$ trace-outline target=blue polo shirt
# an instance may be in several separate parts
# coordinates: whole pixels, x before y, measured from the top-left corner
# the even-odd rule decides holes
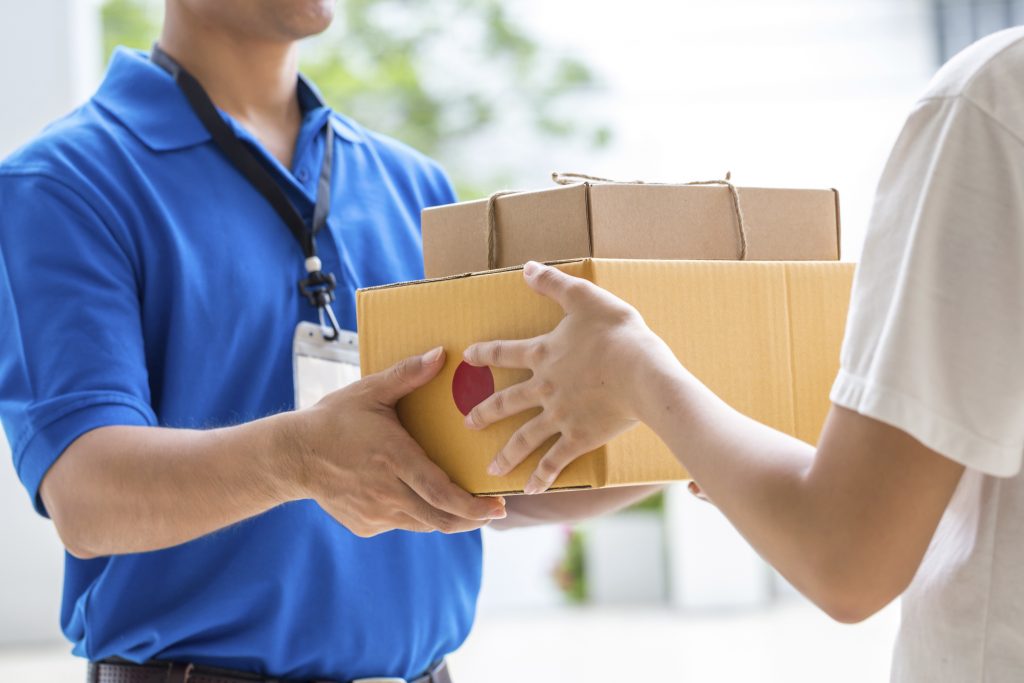
[[[278,216],[218,150],[170,77],[142,54],[119,49],[96,96],[0,164],[0,413],[18,474],[40,513],[39,481],[68,445],[81,434],[107,424],[201,429],[237,424],[293,408],[291,345],[294,325],[316,316],[295,285],[304,274],[302,249]],[[298,501],[183,545],[160,551],[87,560],[67,556],[61,623],[77,655],[97,660],[115,656],[138,662],[153,659],[191,661],[289,678],[346,680],[366,676],[414,676],[461,644],[471,626],[480,577],[479,533],[451,535],[391,532],[366,540],[353,535],[311,501]],[[311,217],[328,124],[335,130],[332,211],[317,244],[324,267],[338,278],[336,314],[342,326],[355,330],[355,289],[423,277],[418,213],[423,207],[455,200],[449,181],[435,162],[328,109],[305,83],[299,86],[305,116],[291,168],[285,168],[236,124],[236,132],[252,146],[301,210]]]

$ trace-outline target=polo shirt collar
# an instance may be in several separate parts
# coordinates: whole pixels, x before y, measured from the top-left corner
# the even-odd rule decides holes
[[[168,151],[190,147],[210,140],[210,136],[169,74],[151,61],[146,53],[124,48],[116,48],[103,81],[93,100],[117,119],[154,151]],[[328,110],[321,95],[307,79],[300,75],[299,88],[300,102],[307,114],[320,109]],[[339,137],[354,143],[363,142],[361,133],[332,113],[328,113],[335,132]]]

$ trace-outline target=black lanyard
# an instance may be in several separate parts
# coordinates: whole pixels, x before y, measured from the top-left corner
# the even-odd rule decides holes
[[[233,133],[231,128],[223,119],[199,81],[158,46],[154,44],[151,54],[151,60],[170,74],[184,94],[195,113],[223,153],[269,203],[281,218],[298,241],[303,251],[308,276],[298,282],[299,290],[318,311],[321,324],[326,327],[325,314],[330,323],[331,335],[324,335],[331,340],[338,338],[340,329],[332,309],[336,281],[334,275],[322,271],[322,264],[316,253],[316,235],[326,224],[330,201],[333,149],[333,129],[329,122],[327,126],[324,156],[317,187],[312,226],[308,226],[279,184],[253,152]]]

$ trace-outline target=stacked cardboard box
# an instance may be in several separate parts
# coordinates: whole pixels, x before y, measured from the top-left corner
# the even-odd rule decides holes
[[[362,371],[374,373],[405,357],[442,344],[449,354],[439,377],[399,402],[399,416],[410,433],[455,482],[477,495],[520,492],[547,443],[507,477],[488,476],[485,465],[531,413],[511,418],[478,432],[465,429],[457,377],[463,349],[475,341],[532,337],[550,331],[563,315],[557,305],[530,291],[519,269],[525,260],[566,260],[556,267],[600,285],[634,305],[693,373],[738,410],[806,441],[815,442],[829,405],[827,392],[836,372],[854,266],[839,262],[838,198],[832,190],[780,190],[697,185],[581,184],[429,209],[423,213],[424,252],[429,280],[362,290],[357,295]],[[555,483],[556,490],[668,481],[687,477],[675,457],[648,428],[640,425],[572,464]],[[524,379],[528,372],[490,369],[478,397]]]

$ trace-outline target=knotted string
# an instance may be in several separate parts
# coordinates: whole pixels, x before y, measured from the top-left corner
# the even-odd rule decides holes
[[[738,190],[731,181],[731,172],[727,172],[724,179],[718,180],[694,181],[679,183],[664,183],[639,180],[629,181],[621,181],[579,173],[565,172],[552,172],[552,180],[558,185],[570,185],[582,182],[593,182],[611,184],[673,185],[691,186],[696,185],[713,185],[724,186],[729,189],[737,222],[739,247],[739,260],[746,260],[747,246],[747,240],[746,227],[740,201]]]

